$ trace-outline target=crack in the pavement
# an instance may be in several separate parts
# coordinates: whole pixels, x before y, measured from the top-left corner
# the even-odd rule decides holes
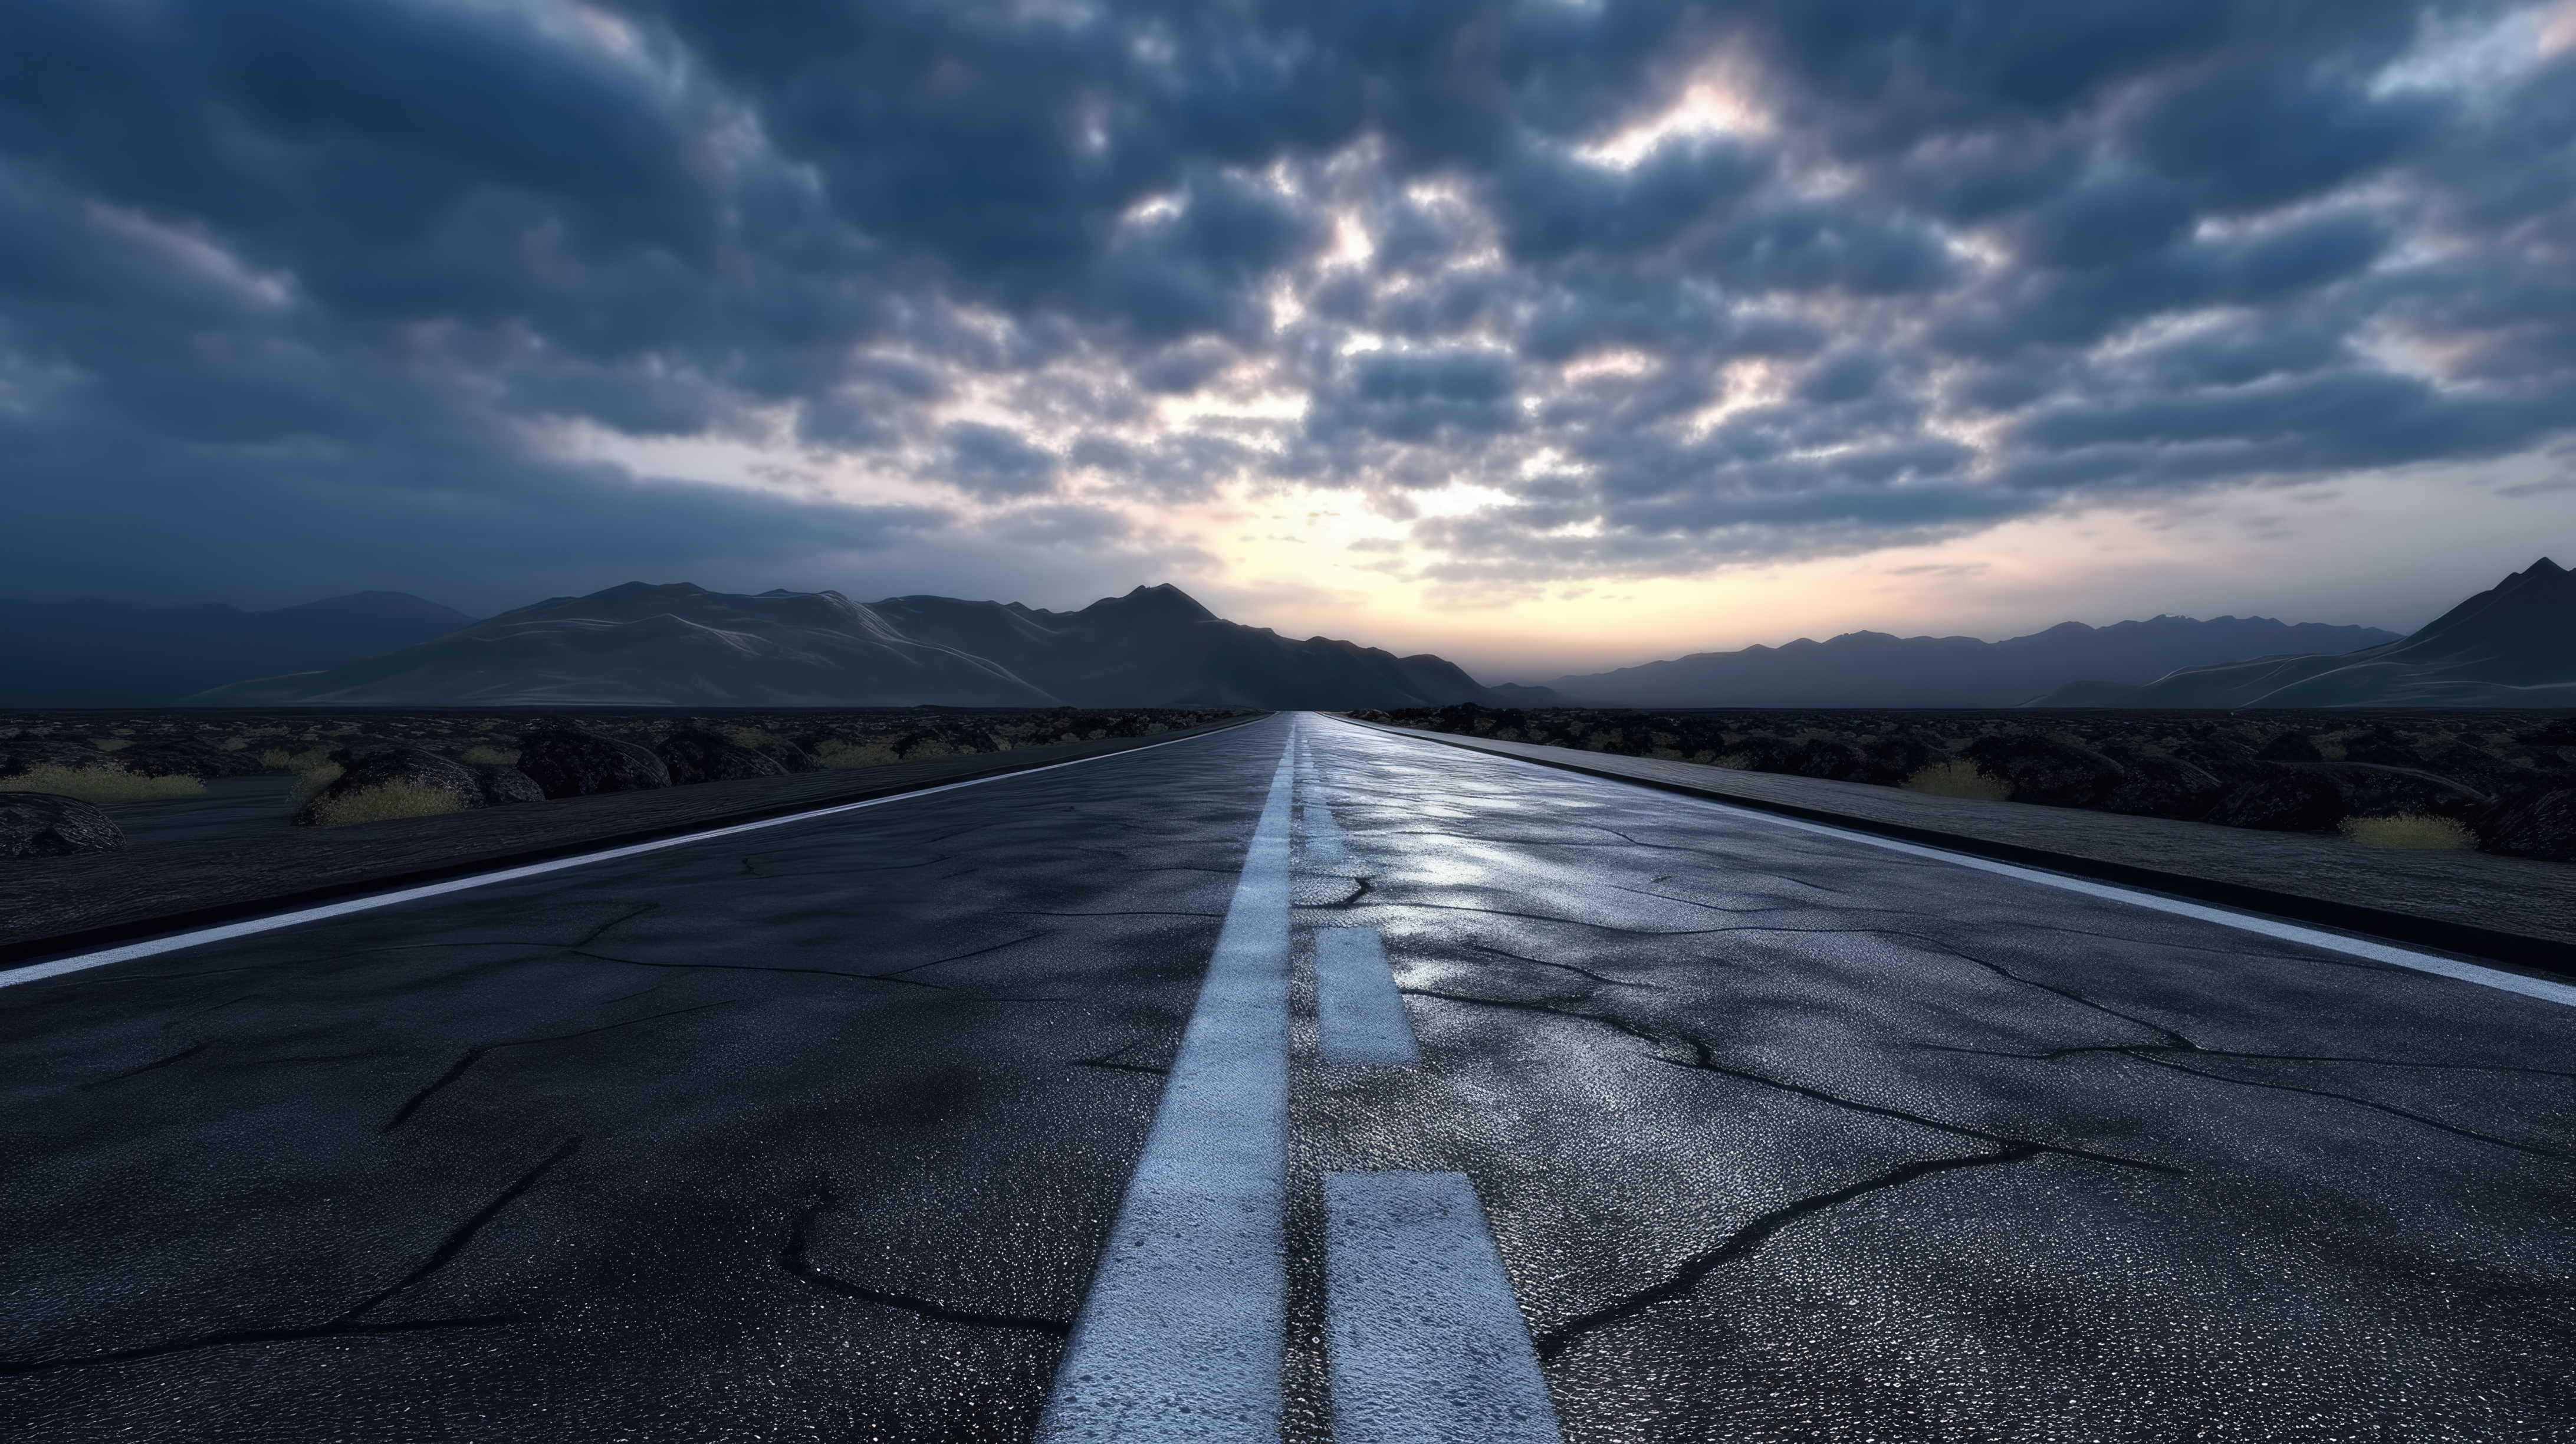
[[[1918,941],[2019,985],[2051,995],[2159,1036],[2161,1043],[2083,1045],[2035,1054],[2016,1054],[1939,1045],[1920,1045],[1927,1051],[2053,1059],[2098,1054],[2115,1054],[2221,1084],[2296,1093],[2338,1100],[2486,1144],[2545,1157],[2564,1157],[2558,1152],[2469,1129],[2373,1099],[2328,1089],[2233,1077],[2184,1065],[2171,1055],[2225,1058],[2266,1059],[2268,1055],[2235,1053],[2210,1049],[2179,1030],[2139,1017],[2075,991],[2021,976],[1995,963],[1915,934],[1883,930]],[[2374,1063],[2381,1060],[2343,1060]]]
[[[2004,1059],[2044,1061],[2094,1054],[2186,1053],[2202,1058],[2252,1061],[2354,1065],[2416,1070],[2516,1074],[2576,1080],[2576,1072],[2514,1065],[2451,1063],[2356,1056],[2270,1053],[2157,1044],[2095,1044],[2073,1045],[2033,1052],[1972,1048],[1955,1045],[1919,1044],[1918,1049]]]
[[[1996,1152],[1910,1161],[1889,1171],[1833,1191],[1796,1200],[1749,1220],[1715,1247],[1688,1258],[1664,1278],[1604,1306],[1541,1331],[1532,1341],[1540,1358],[1550,1360],[1587,1335],[1642,1314],[1653,1307],[1687,1295],[1717,1269],[1754,1251],[1785,1227],[1805,1217],[1875,1193],[1946,1172],[2017,1164],[2046,1154],[2046,1147],[2022,1142]]]
[[[124,1072],[84,1084],[83,1088],[96,1088],[171,1066],[202,1053],[213,1045],[213,1040],[207,1040]]]
[[[1958,1136],[2146,1171],[2181,1175],[2188,1171],[2177,1166],[2033,1140],[1954,1123],[1886,1105],[1867,1103],[1808,1086],[1720,1064],[1711,1046],[1695,1039],[1682,1039],[1695,1053],[1690,1062],[1659,1057],[1655,1060],[1674,1068],[1711,1073],[1813,1100],[1856,1113],[1900,1121]]]
[[[2227,1085],[2294,1093],[2337,1100],[2404,1119],[2440,1131],[2505,1149],[2550,1158],[2562,1158],[2567,1155],[2533,1145],[2516,1142],[2452,1124],[2385,1103],[2335,1091],[2274,1082],[2235,1078],[2190,1067],[2172,1059],[2141,1050],[2129,1053],[2140,1062]]]
[[[1640,888],[1611,884],[1608,889],[1678,904],[1729,916],[1734,916],[1779,910],[1779,904],[1766,904],[1753,907],[1735,906],[1731,907],[1684,898]]]
[[[572,1033],[538,1038],[506,1040],[470,1048],[440,1077],[408,1099],[378,1131],[381,1137],[398,1128],[441,1091],[460,1080],[487,1054],[498,1049],[530,1046],[569,1041],[665,1018],[727,1005],[740,1000],[728,999],[622,1021]]]
[[[958,954],[883,972],[857,975],[893,981],[912,981],[905,975],[926,969],[985,955],[1047,936],[1042,932],[1025,935]]]
[[[780,1267],[815,1289],[949,1323],[972,1326],[1037,1332],[1060,1338],[1070,1336],[1071,1321],[1048,1317],[960,1309],[922,1297],[860,1285],[827,1273],[810,1260],[808,1253],[813,1226],[819,1215],[836,1207],[838,1201],[828,1188],[816,1187],[813,1199],[796,1213],[789,1238],[778,1257]]]
[[[1892,1107],[1849,1099],[1819,1089],[1720,1064],[1711,1045],[1687,1036],[1668,1038],[1609,1015],[1561,1006],[1575,999],[1513,1000],[1403,987],[1401,993],[1469,1004],[1564,1017],[1607,1027],[1657,1047],[1676,1042],[1693,1050],[1691,1060],[1676,1060],[1651,1051],[1646,1056],[1668,1067],[1713,1074],[1796,1095],[1858,1113],[1901,1121],[1957,1136],[2139,1170],[2172,1174],[2189,1172],[2178,1166],[2028,1139],[1954,1123]]]
[[[1530,957],[1482,944],[1468,944],[1475,951],[1534,965],[1561,970],[1583,977],[1605,986],[1658,991],[1666,990],[1663,985],[1614,979],[1571,964]]]
[[[1342,898],[1325,903],[1309,905],[1317,908],[1346,909],[1354,907],[1372,891],[1372,877],[1364,875],[1350,879],[1356,885],[1349,894]]]
[[[1450,911],[1583,928],[1616,935],[1646,938],[1704,936],[1742,930],[1737,928],[1676,929],[1666,930],[1632,928],[1556,916],[1515,911],[1506,909],[1415,901],[1389,902],[1386,906],[1437,911]]]
[[[1528,1000],[1504,999],[1454,993],[1421,987],[1398,986],[1399,994],[1516,1011],[1524,1011],[1569,1018],[1607,1027],[1648,1043],[1661,1044],[1665,1039],[1616,1018],[1562,1006],[1580,999],[1550,999]]]
[[[1159,1076],[1169,1074],[1169,1068],[1114,1061],[1114,1055],[1110,1058],[1073,1060],[1075,1066],[1130,1072]]]
[[[2142,1018],[2070,989],[2027,978],[1991,961],[1960,950],[1944,942],[1907,931],[1892,929],[1871,929],[1880,935],[1905,937],[2020,986],[2048,994],[2162,1037],[2170,1045],[2198,1052],[2200,1044],[2178,1030]]]
[[[1073,1059],[1074,1065],[1135,1072],[1160,1076],[1169,1074],[1169,1067],[1137,1064],[1117,1061],[1122,1056],[1152,1041],[1150,1035],[1135,1038],[1093,1059]]]
[[[654,902],[645,902],[598,925],[585,935],[565,946],[573,950],[580,950],[596,942],[608,932],[636,918],[657,910],[660,905]]]
[[[125,1363],[214,1348],[350,1336],[502,1327],[527,1321],[518,1313],[444,1319],[368,1321],[363,1316],[430,1278],[450,1264],[501,1212],[536,1185],[550,1171],[577,1152],[583,1140],[577,1135],[568,1138],[548,1156],[527,1170],[441,1241],[427,1259],[403,1278],[320,1324],[278,1328],[217,1331],[104,1353],[35,1360],[0,1360],[0,1375],[21,1375]]]
[[[942,991],[953,991],[949,985],[893,975],[833,969],[762,965],[656,961],[625,958],[589,950],[581,950],[575,955],[602,961],[637,967],[700,971],[733,971],[823,976],[855,980],[887,982]]]

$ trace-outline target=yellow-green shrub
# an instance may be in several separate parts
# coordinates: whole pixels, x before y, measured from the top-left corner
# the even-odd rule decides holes
[[[330,827],[414,817],[442,815],[469,810],[467,804],[445,791],[415,783],[394,781],[320,801],[313,809],[315,825]]]
[[[1972,800],[2007,800],[2011,794],[2008,785],[1982,773],[1972,763],[1962,760],[1954,760],[1927,766],[1908,777],[1902,785],[1906,789],[1936,796]]]
[[[888,745],[881,743],[855,744],[838,739],[822,742],[815,755],[825,768],[842,769],[891,764],[900,760]]]
[[[2462,823],[2448,818],[2408,814],[2383,817],[2348,817],[2339,824],[2339,830],[2349,840],[2364,847],[2395,850],[2473,850],[2477,845],[2477,835]]]
[[[466,750],[459,760],[472,765],[515,766],[521,754],[515,750],[505,750],[479,744]]]
[[[92,803],[121,803],[165,800],[204,794],[204,782],[187,776],[147,777],[104,768],[76,769],[45,763],[16,776],[0,777],[0,791],[34,792],[69,797]]]

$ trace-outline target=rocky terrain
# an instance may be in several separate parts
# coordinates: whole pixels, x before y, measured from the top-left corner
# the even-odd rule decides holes
[[[186,807],[220,778],[293,777],[282,803],[265,814],[266,825],[336,826],[601,794],[964,756],[1077,741],[1148,736],[1240,714],[1230,709],[1047,709],[977,712],[930,710],[752,713],[588,712],[575,716],[538,713],[40,712],[0,716],[0,856],[43,856],[121,848],[125,840],[102,809]]]
[[[1911,789],[1952,797],[1987,798],[2279,831],[2337,833],[2367,846],[2481,850],[2517,856],[2576,862],[2576,715],[2520,712],[2216,712],[1666,711],[1490,708],[1470,704],[1350,715],[1425,730]]]

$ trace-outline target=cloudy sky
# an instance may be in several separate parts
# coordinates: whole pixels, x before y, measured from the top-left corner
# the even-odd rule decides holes
[[[2318,0],[1745,0],[1711,4],[750,0],[10,0],[0,36],[0,592],[288,603],[365,587],[414,591],[478,613],[631,579],[1007,598],[1060,608],[1168,578],[1243,621],[1450,653],[1492,678],[1863,627],[1993,635],[2166,611],[2408,626],[2545,551],[2576,564],[2576,4]]]

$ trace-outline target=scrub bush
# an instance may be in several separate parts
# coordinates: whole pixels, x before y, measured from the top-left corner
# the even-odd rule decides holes
[[[445,791],[415,783],[390,782],[322,801],[314,807],[314,825],[330,827],[414,817],[444,815],[469,810],[468,805]]]
[[[46,763],[12,777],[0,778],[0,791],[21,791],[69,797],[94,804],[156,801],[202,795],[206,788],[200,779],[184,776],[142,776],[104,768],[77,769]]]
[[[2365,847],[2395,850],[2465,851],[2477,848],[2478,836],[2463,823],[2449,818],[2408,814],[2383,817],[2348,817],[2339,824],[2339,830],[2348,840]]]

